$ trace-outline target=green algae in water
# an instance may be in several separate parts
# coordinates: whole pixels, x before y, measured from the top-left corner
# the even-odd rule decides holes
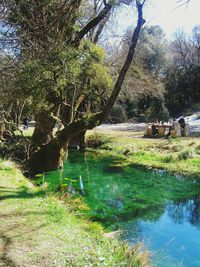
[[[71,180],[76,181],[69,186],[74,189],[74,193],[80,194],[81,190],[79,180],[81,174],[84,187],[84,200],[91,210],[84,211],[96,220],[100,221],[107,227],[114,229],[121,229],[123,232],[122,238],[132,243],[142,239],[149,249],[157,253],[153,256],[157,266],[177,266],[182,262],[182,266],[200,266],[198,253],[200,246],[200,181],[196,179],[188,179],[178,175],[174,176],[159,170],[148,170],[131,166],[126,166],[122,168],[123,160],[95,153],[84,153],[86,154],[73,153],[65,163],[63,172],[52,172],[45,175],[45,180],[49,185],[49,190],[57,190],[62,184]]]

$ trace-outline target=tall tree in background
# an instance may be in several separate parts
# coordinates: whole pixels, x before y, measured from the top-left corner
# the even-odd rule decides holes
[[[192,106],[200,101],[200,95],[199,91],[200,81],[199,71],[200,67],[199,55],[200,39],[200,26],[198,25],[194,27],[192,36],[187,36],[186,32],[180,31],[176,32],[174,39],[170,46],[171,57],[169,61],[166,73],[166,77],[167,101],[168,107],[172,110],[173,114],[175,112],[173,107],[176,106],[178,110],[183,110],[187,107],[191,107]]]
[[[126,118],[126,113],[128,119],[148,120],[157,115],[147,111],[157,98],[161,102],[164,108],[164,92],[165,94],[164,84],[162,81],[162,76],[166,60],[166,43],[162,29],[158,26],[150,26],[142,29],[138,44],[139,49],[136,50],[134,61],[129,70],[119,98],[111,114],[111,120],[119,113],[118,109],[123,115],[122,119]],[[111,62],[111,67],[113,75],[117,74],[123,61],[129,45],[131,37],[130,28],[124,36],[122,47],[109,58],[109,62]]]

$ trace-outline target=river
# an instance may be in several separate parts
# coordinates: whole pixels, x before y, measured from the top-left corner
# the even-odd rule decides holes
[[[132,166],[123,166],[123,160],[118,158],[93,152],[86,152],[85,154],[73,153],[65,163],[63,171],[60,172],[56,171],[48,173],[41,179],[48,183],[49,190],[56,190],[58,187],[63,188],[78,196],[82,196],[89,209],[81,211],[87,213],[94,219],[101,222],[107,229],[114,230],[119,230],[121,234],[120,238],[128,241],[130,245],[139,242],[143,242],[144,246],[151,251],[152,255],[153,266],[167,267],[178,266],[191,267],[189,266],[200,267],[200,180],[193,178],[188,179],[178,175],[175,176],[169,173],[158,170],[149,170]]]

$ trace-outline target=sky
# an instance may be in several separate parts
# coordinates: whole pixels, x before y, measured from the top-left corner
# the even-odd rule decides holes
[[[185,29],[186,32],[190,33],[192,29],[195,25],[200,24],[200,0],[191,0],[188,6],[186,5],[182,6],[178,5],[176,0],[151,0],[151,3],[147,4],[146,10],[145,13],[148,26],[149,25],[154,25],[156,24],[161,26],[166,34],[170,37],[176,30],[177,28],[181,28]]]
[[[191,33],[193,26],[200,24],[200,0],[191,0],[188,6],[186,5],[182,6],[178,5],[177,0],[148,0],[144,9],[144,17],[146,21],[146,25],[150,26],[151,25],[159,25],[164,31],[167,37],[170,38],[172,37],[174,32],[179,28],[184,29],[187,33]],[[133,11],[130,11],[130,7],[126,7],[120,14],[120,24],[124,26],[121,27],[121,32],[124,32],[124,28],[128,26],[133,24]]]

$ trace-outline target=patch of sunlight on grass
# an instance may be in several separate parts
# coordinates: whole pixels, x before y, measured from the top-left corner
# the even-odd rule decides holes
[[[29,127],[29,129],[27,130],[22,130],[23,134],[25,137],[29,137],[32,136],[34,129],[34,127]],[[18,130],[16,130],[15,133],[17,135],[21,135],[21,132]]]
[[[142,165],[149,167],[153,167],[165,169],[178,173],[178,172],[182,173],[183,172],[189,175],[199,175],[200,171],[199,169],[200,155],[200,142],[199,138],[193,137],[185,137],[164,139],[164,138],[153,139],[143,138],[136,138],[131,135],[133,133],[126,131],[110,131],[108,135],[108,131],[97,131],[95,130],[98,135],[99,139],[103,138],[106,141],[100,148],[120,156],[127,150],[126,161],[130,162],[135,164]]]

